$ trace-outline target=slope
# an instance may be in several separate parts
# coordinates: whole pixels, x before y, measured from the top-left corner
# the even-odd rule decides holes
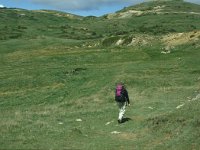
[[[188,13],[144,14],[140,16],[135,16],[122,18],[92,17],[68,17],[68,14],[49,11],[34,12],[25,10],[7,9],[0,9],[2,18],[1,31],[0,51],[0,149],[100,149],[125,149],[129,150],[136,149],[174,149],[179,150],[198,149],[200,145],[200,138],[199,134],[200,124],[199,116],[200,82],[199,22],[199,14]],[[129,121],[119,125],[117,121],[118,110],[114,100],[115,83],[119,81],[124,81],[129,92],[131,107],[127,107],[126,116]],[[139,6],[150,5],[157,6],[158,2],[141,4],[133,8],[140,10]],[[191,11],[195,13],[197,5],[191,5]],[[64,33],[60,30],[63,25],[68,25]],[[173,2],[174,4],[189,5],[180,1]],[[144,29],[139,27],[146,21]],[[171,53],[161,53],[165,50],[169,50]],[[163,28],[154,28],[159,24]],[[19,25],[27,28],[18,29]],[[190,24],[195,25],[196,29],[192,28]],[[173,6],[169,3],[168,9]],[[15,16],[20,13],[20,17]],[[91,31],[96,31],[91,35]],[[169,49],[165,49],[168,45]],[[34,19],[31,19],[32,14]]]
[[[24,38],[36,38],[39,36],[45,36],[74,39],[83,39],[94,38],[97,36],[93,33],[95,32],[90,30],[81,25],[81,22],[83,17],[77,16],[74,15],[61,12],[45,10],[36,11],[32,11],[21,9],[13,9],[1,8],[0,11],[0,19],[1,23],[0,28],[0,39],[3,40],[11,39]]]
[[[36,11],[31,11],[19,9],[12,9],[0,8],[0,20],[3,23],[0,25],[1,33],[0,39],[7,39],[11,38],[14,39],[22,37],[27,38],[42,36],[48,36],[61,38],[76,39],[99,39],[101,38],[119,35],[140,34],[144,34],[159,35],[171,33],[188,32],[200,29],[200,6],[196,4],[189,3],[182,1],[155,1],[151,2],[146,2],[135,6],[131,6],[112,14],[105,15],[101,17],[94,17],[90,16],[86,17],[76,16],[75,15],[62,12],[44,10]]]
[[[200,28],[199,24],[200,16],[200,6],[196,4],[189,3],[181,1],[152,1],[154,2],[149,2],[143,3],[138,5],[125,8],[122,10],[112,14],[105,15],[104,18],[106,18],[110,24],[105,24],[105,29],[106,29],[113,34],[117,35],[117,34],[140,33],[145,33],[158,35],[159,34],[164,34],[172,32],[185,32],[195,30],[199,30]]]

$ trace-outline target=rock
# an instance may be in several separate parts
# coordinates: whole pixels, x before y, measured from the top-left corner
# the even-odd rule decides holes
[[[77,122],[82,122],[82,119],[76,119]]]
[[[123,39],[119,39],[116,43],[117,46],[122,45],[124,41]]]
[[[182,104],[177,106],[176,109],[178,109],[184,106],[185,104],[184,103]]]
[[[172,52],[168,50],[169,51],[161,51],[162,54],[168,54]]]
[[[150,109],[154,109],[152,107],[148,107]]]
[[[108,125],[112,123],[114,121],[109,121],[111,122],[108,122],[104,125]]]
[[[108,122],[104,125],[108,125],[112,122]]]
[[[120,134],[120,132],[116,131],[112,131],[111,134]]]

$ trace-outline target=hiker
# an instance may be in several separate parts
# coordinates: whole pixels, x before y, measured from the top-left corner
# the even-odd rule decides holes
[[[118,83],[116,87],[115,96],[115,101],[116,101],[119,108],[119,110],[118,123],[122,123],[123,121],[123,117],[125,113],[125,108],[127,105],[130,106],[130,103],[128,93],[124,85],[122,84],[124,83]]]

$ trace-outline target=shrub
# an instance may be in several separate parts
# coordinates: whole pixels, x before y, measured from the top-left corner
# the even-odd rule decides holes
[[[105,46],[110,46],[117,42],[119,39],[120,38],[116,36],[114,37],[110,37],[103,40],[102,45]]]

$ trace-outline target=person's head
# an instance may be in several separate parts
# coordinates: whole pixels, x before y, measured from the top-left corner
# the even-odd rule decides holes
[[[116,85],[123,85],[121,86],[125,87],[125,85],[123,81],[118,81]]]

